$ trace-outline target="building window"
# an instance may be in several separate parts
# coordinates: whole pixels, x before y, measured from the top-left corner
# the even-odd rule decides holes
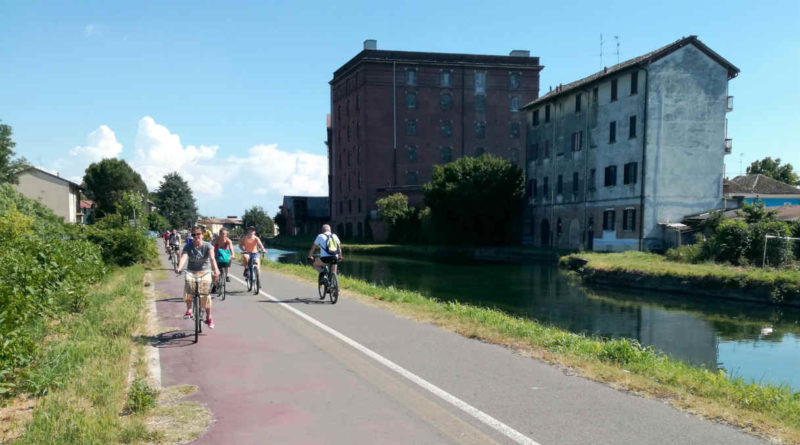
[[[442,163],[448,163],[452,161],[452,149],[449,147],[443,147],[439,150],[441,150],[441,159]]]
[[[406,75],[406,85],[409,86],[416,86],[417,84],[417,73],[416,69],[408,69],[405,71]]]
[[[556,229],[556,236],[560,237],[562,234],[562,220],[561,218],[557,218]]]
[[[588,189],[591,190],[595,190],[596,188],[596,184],[595,186],[596,180],[596,170],[594,169],[590,169],[589,174],[589,178]]]
[[[475,130],[476,138],[481,139],[485,138],[485,133],[486,123],[483,121],[476,121],[475,124]]]
[[[597,106],[599,99],[599,88],[594,86],[592,94],[592,99],[593,105]]]
[[[635,184],[637,181],[637,165],[638,164],[635,162],[624,164],[624,184]]]
[[[519,162],[519,149],[515,147],[511,147],[510,150],[509,160],[514,164],[518,164]]]
[[[611,82],[611,94],[610,101],[612,101],[612,102],[617,100],[617,83],[618,83],[617,79],[613,79]]]
[[[577,172],[573,172],[572,183],[572,192],[574,196],[577,196],[579,192],[579,173]]]
[[[343,211],[343,201],[339,201],[339,213],[341,214],[345,213]]]
[[[407,171],[407,176],[406,181],[407,179],[407,185],[417,185],[418,181],[417,172],[415,171],[409,171],[408,173]]]
[[[520,123],[516,121],[513,121],[509,123],[509,134],[511,138],[519,138],[520,132]]]
[[[550,121],[550,116],[551,114],[550,109],[551,109],[550,105],[546,105],[545,108],[545,123],[551,122]]]
[[[362,175],[360,171],[358,174],[358,188],[361,189],[362,185]]]
[[[631,77],[630,94],[634,95],[638,93],[638,71],[635,71],[631,73]]]
[[[557,177],[557,186],[556,193],[557,195],[561,195],[563,191],[563,177],[560,173]]]
[[[417,121],[415,120],[408,120],[406,126],[406,132],[408,136],[416,136],[417,132]]]
[[[632,231],[636,229],[636,224],[635,220],[636,210],[632,208],[623,210],[623,230]]]
[[[417,147],[413,145],[409,145],[411,146],[407,146],[407,156],[408,162],[416,162],[417,160]]]
[[[484,147],[476,147],[475,150],[475,157],[477,157],[482,156],[485,152],[485,151]]]
[[[417,93],[415,92],[408,92],[410,93],[406,93],[406,98],[407,108],[412,109],[418,108],[417,107]]]
[[[453,95],[447,92],[445,92],[440,94],[440,106],[443,111],[449,110],[452,106],[453,102]]]
[[[487,73],[485,72],[475,72],[475,90],[476,94],[481,93],[485,93],[486,89],[486,85]]]
[[[546,159],[550,158],[550,144],[548,139],[545,139],[544,142],[544,158]]]
[[[616,166],[609,166],[605,168],[605,172],[604,185],[607,187],[616,185]]]
[[[440,121],[440,134],[445,137],[448,137],[452,135],[452,121],[448,120],[444,120]]]
[[[549,194],[549,178],[547,177],[546,176],[543,180],[543,196],[546,200]]]
[[[348,200],[348,213],[352,213],[352,200]]]
[[[617,122],[613,121],[609,123],[609,143],[615,143],[616,141],[616,123]]]
[[[510,79],[509,88],[512,89],[518,89],[520,86],[520,73],[510,73],[510,76],[509,81]]]
[[[535,179],[532,179],[532,184],[531,189],[532,197],[535,199],[537,196],[537,187],[538,189],[537,179],[533,178]]]
[[[360,95],[357,95],[356,98],[356,110],[359,111],[360,109]]]
[[[484,111],[486,107],[486,95],[484,94],[477,94],[475,97],[475,105],[476,111]]]
[[[349,142],[351,138],[351,128],[349,124],[347,126],[347,141]]]
[[[581,111],[581,103],[582,95],[580,94],[576,94],[575,99],[575,113],[580,113]]]
[[[635,114],[634,116],[630,116],[629,121],[629,138],[632,139],[636,137],[636,122],[637,120]]]
[[[360,137],[360,123],[358,122],[356,122],[356,136],[359,137]]]
[[[538,109],[532,112],[532,126],[536,126],[539,125],[539,111]]]
[[[358,198],[358,212],[360,213],[362,210],[362,202],[361,198]]]
[[[615,231],[615,210],[610,209],[603,212],[603,231]]]
[[[444,70],[440,72],[440,86],[443,87],[451,87],[451,71],[447,70]]]
[[[530,143],[528,146],[527,160],[534,160],[538,159],[538,144],[536,143]]]
[[[511,96],[510,99],[510,111],[513,112],[518,112],[519,108],[519,96]]]
[[[582,149],[582,131],[580,131],[572,133],[571,142],[571,151],[575,152],[577,151],[581,151]]]

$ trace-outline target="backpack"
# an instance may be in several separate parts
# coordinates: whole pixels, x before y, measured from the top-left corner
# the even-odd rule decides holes
[[[338,255],[339,251],[339,245],[333,235],[325,235],[327,239],[326,240],[324,248],[326,252],[330,255]]]

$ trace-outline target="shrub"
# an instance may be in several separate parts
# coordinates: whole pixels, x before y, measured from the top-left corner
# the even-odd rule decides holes
[[[751,243],[750,232],[746,222],[738,220],[724,220],[718,226],[714,236],[709,241],[707,247],[707,251],[716,261],[723,262],[729,262],[735,265],[742,265],[747,263],[747,254],[750,248]]]
[[[696,264],[702,262],[706,259],[706,253],[704,249],[704,243],[696,243],[698,244],[684,245],[668,250],[665,255],[668,260],[676,262]]]
[[[131,413],[143,413],[148,411],[155,406],[158,392],[145,382],[146,381],[138,380],[133,382],[130,388],[127,401],[125,407],[125,411]]]
[[[751,241],[748,253],[748,258],[752,264],[764,265],[764,248],[766,235],[785,237],[790,236],[790,232],[789,227],[786,223],[778,221],[763,221],[751,224],[749,227]],[[776,239],[769,239],[766,245],[766,263],[771,266],[775,267],[779,267],[789,262],[792,258],[792,246],[787,239],[778,238]]]

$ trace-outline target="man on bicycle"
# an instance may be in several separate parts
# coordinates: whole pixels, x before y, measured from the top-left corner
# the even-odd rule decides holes
[[[318,283],[322,285],[323,277],[323,270],[324,264],[330,264],[332,273],[337,273],[337,263],[342,261],[342,245],[337,235],[332,233],[330,225],[324,224],[322,227],[322,232],[317,236],[308,253],[308,259],[314,261],[313,266],[319,273]],[[320,257],[315,260],[313,254],[318,246],[320,249]]]
[[[256,230],[254,226],[247,227],[247,232],[246,236],[242,237],[239,242],[239,246],[242,251],[244,271],[243,274],[246,279],[248,276],[248,266],[251,255],[254,259],[255,267],[260,267],[259,255],[259,251],[266,251],[259,237],[254,234]]]
[[[174,251],[176,255],[180,252],[181,240],[181,236],[174,227],[168,237],[168,254],[170,250]]]
[[[211,300],[209,296],[211,283],[216,281],[219,275],[219,270],[213,254],[214,250],[210,243],[204,242],[202,238],[203,233],[199,227],[194,227],[191,232],[192,243],[185,246],[181,255],[180,261],[174,272],[179,273],[186,263],[187,265],[184,291],[187,310],[183,318],[189,318],[193,315],[191,309],[195,283],[197,283],[197,291],[201,298],[201,304],[207,315],[206,322],[211,329],[215,327],[211,314]],[[210,267],[213,271],[213,281],[208,272]]]

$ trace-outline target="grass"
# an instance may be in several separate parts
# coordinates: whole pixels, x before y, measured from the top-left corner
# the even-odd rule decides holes
[[[769,299],[773,302],[788,304],[800,304],[800,270],[793,268],[773,269],[775,268],[745,267],[710,262],[695,264],[670,261],[658,254],[634,251],[617,253],[583,253],[564,256],[560,260],[561,265],[567,266],[571,259],[578,258],[588,261],[583,267],[584,271],[619,274],[621,281],[628,282],[629,275],[674,278],[685,281],[687,289],[706,289],[755,290],[762,288],[769,290]]]
[[[468,337],[508,346],[524,352],[531,356],[562,366],[577,369],[586,377],[643,395],[668,400],[675,406],[710,418],[723,420],[757,434],[791,443],[800,443],[800,394],[787,386],[759,385],[725,375],[723,371],[713,372],[677,361],[628,339],[605,339],[575,334],[525,318],[513,316],[497,310],[451,302],[444,302],[420,294],[391,287],[383,287],[341,275],[340,285],[347,296],[363,300],[416,319],[430,322]],[[268,268],[314,282],[318,274],[309,267],[266,262]]]

